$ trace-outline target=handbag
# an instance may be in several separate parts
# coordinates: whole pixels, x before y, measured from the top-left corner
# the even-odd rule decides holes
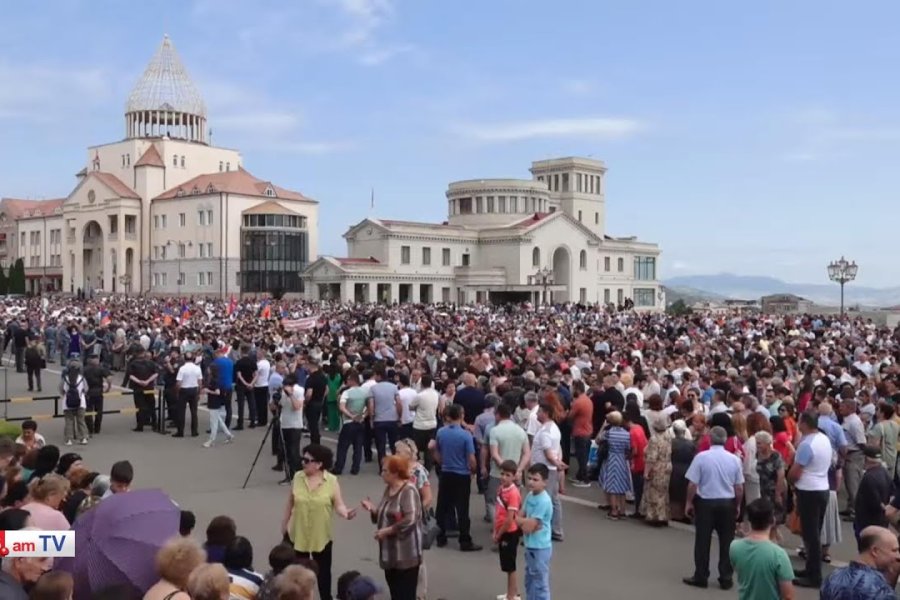
[[[429,550],[432,546],[440,533],[440,528],[437,523],[432,510],[430,510],[424,513],[422,523],[422,531],[421,542],[423,550]]]

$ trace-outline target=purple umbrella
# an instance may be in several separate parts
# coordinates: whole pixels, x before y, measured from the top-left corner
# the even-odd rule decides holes
[[[138,490],[108,497],[76,520],[73,528],[76,533],[76,557],[58,560],[56,568],[72,573],[75,583],[75,599],[88,598],[93,593],[115,584],[129,584],[143,594],[160,579],[155,570],[155,555],[164,544],[179,533],[180,510],[162,490]]]

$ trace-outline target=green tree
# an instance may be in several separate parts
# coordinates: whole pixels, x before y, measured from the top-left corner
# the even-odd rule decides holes
[[[691,308],[687,306],[683,299],[679,299],[674,302],[670,304],[666,310],[667,314],[674,316],[681,316],[691,314],[692,312]]]
[[[10,271],[8,285],[8,293],[15,294],[25,294],[26,287],[24,262],[22,258],[18,258]]]
[[[6,274],[0,265],[0,295],[4,295],[8,293],[8,280]]]

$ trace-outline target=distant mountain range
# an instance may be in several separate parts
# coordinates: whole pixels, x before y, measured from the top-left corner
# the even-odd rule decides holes
[[[662,282],[667,289],[667,301],[671,302],[680,298],[689,304],[697,301],[731,299],[754,300],[766,295],[782,293],[793,294],[810,300],[819,305],[836,306],[840,304],[840,292],[838,284],[813,284],[791,283],[770,277],[760,276],[745,276],[724,273],[713,275],[694,275],[673,277]],[[845,303],[849,306],[857,304],[866,307],[884,307],[900,305],[900,287],[876,288],[856,285],[851,282],[845,286]]]

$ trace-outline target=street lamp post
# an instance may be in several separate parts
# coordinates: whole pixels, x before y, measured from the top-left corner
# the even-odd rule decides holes
[[[177,258],[177,270],[176,277],[178,298],[181,298],[181,290],[182,282],[181,277],[182,273],[181,271],[183,255],[182,254],[182,247],[186,248],[190,248],[193,246],[191,241],[184,243],[177,243],[172,240],[168,240],[166,246],[176,246]]]
[[[830,280],[839,284],[841,296],[840,312],[842,318],[844,314],[844,287],[846,283],[855,280],[858,270],[858,265],[854,262],[848,262],[843,256],[837,261],[833,261],[827,266],[827,270]]]
[[[542,300],[542,304],[548,304],[548,287],[554,283],[553,271],[550,268],[544,268],[539,270],[532,276],[535,283],[541,286],[543,295]]]

